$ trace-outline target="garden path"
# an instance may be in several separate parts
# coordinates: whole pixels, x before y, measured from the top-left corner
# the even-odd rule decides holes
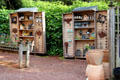
[[[18,62],[18,58],[17,56],[19,55],[15,54],[6,52],[0,52],[0,80],[85,80],[85,72],[86,66],[87,64],[85,60],[75,59],[64,59],[59,57],[41,56],[37,56],[31,55],[31,59],[30,66],[29,68],[18,69],[17,67],[19,66],[16,64]]]

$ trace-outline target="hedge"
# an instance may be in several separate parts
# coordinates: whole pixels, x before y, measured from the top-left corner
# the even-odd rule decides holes
[[[91,3],[86,2],[76,1],[72,4],[74,5],[69,6],[65,5],[61,2],[50,2],[36,1],[38,2],[33,1],[32,3],[26,6],[25,4],[23,7],[37,7],[39,11],[44,11],[46,14],[46,31],[47,45],[46,43],[47,47],[48,55],[58,55],[62,56],[63,52],[62,37],[62,14],[64,13],[71,12],[74,8],[79,7],[97,6],[98,6],[99,11],[100,10],[104,10],[108,9],[108,4],[104,2],[89,2]],[[11,12],[13,12],[13,10],[8,10],[2,9],[4,10],[0,10],[0,32],[7,33],[9,33],[9,25],[8,14]]]
[[[14,10],[12,10],[0,9],[0,33],[4,33],[9,34],[9,13],[14,12]]]

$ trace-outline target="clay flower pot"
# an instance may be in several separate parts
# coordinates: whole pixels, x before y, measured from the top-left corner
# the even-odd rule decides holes
[[[105,49],[107,50],[103,50],[104,55],[103,59],[103,62],[109,62],[109,50]]]
[[[94,65],[98,65],[102,64],[104,53],[103,55],[103,50],[99,49],[92,49],[94,50],[89,50],[86,55],[86,59],[88,64]]]
[[[103,62],[103,66],[105,74],[105,79],[109,79],[110,75],[110,74],[109,71],[110,73],[109,69],[110,71],[109,67],[109,63],[107,62]]]
[[[86,74],[88,78],[88,80],[105,80],[104,75],[104,71],[102,63],[101,65],[90,65],[90,63],[87,67],[86,72]]]

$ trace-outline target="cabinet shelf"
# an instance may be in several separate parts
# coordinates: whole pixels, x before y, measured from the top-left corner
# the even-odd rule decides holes
[[[94,41],[96,39],[75,39],[75,41]]]
[[[80,27],[78,28],[73,28],[76,29],[94,29],[94,27]]]
[[[86,57],[84,56],[75,56],[75,58],[82,59],[86,59]]]
[[[32,22],[34,20],[18,20],[21,22]]]
[[[33,31],[35,29],[19,29],[19,31]]]
[[[34,36],[20,36],[18,37],[25,38],[34,38]]]
[[[86,22],[94,22],[94,20],[84,20],[74,19],[74,21]]]

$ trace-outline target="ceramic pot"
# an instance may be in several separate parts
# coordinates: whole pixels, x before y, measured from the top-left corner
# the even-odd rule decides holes
[[[103,62],[109,62],[109,50],[103,50],[104,55],[103,60]]]
[[[94,50],[89,50],[86,55],[86,59],[88,64],[94,65],[98,65],[102,64],[104,53],[103,55],[103,50],[99,49],[92,49]]]
[[[105,79],[109,79],[110,78],[110,74],[109,71],[110,73],[109,69],[110,71],[109,67],[109,63],[107,62],[103,62],[103,66],[105,74]]]
[[[86,74],[88,78],[88,80],[105,80],[104,77],[104,71],[102,63],[101,65],[90,65],[90,63],[87,67],[86,72]]]

